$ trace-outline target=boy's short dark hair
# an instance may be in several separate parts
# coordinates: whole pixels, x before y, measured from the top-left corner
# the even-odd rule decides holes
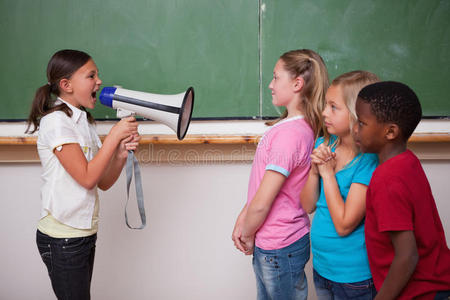
[[[384,123],[394,123],[398,125],[401,131],[402,136],[406,142],[420,121],[422,115],[422,111],[420,103],[414,91],[406,85],[402,83],[390,81],[385,81],[368,85],[359,92],[358,97],[365,102],[370,104],[372,111],[376,117],[377,121]]]

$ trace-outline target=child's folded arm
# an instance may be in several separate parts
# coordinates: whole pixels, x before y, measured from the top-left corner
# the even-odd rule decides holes
[[[300,202],[304,211],[310,214],[314,212],[316,208],[316,204],[318,200],[319,196],[319,175],[317,171],[312,167],[310,171],[308,178],[300,194]]]
[[[260,185],[248,208],[242,230],[242,237],[248,237],[253,236],[255,233],[264,222],[271,208],[272,204],[286,179],[284,175],[278,172],[270,170],[267,170],[264,175]]]
[[[365,215],[365,208],[367,186],[359,183],[352,183],[345,202],[342,197],[335,176],[330,176],[328,177],[323,177],[325,197],[333,223],[337,232],[341,236],[345,236],[351,233],[361,222]]]

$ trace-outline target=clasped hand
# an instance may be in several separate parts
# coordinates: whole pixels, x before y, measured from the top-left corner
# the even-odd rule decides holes
[[[254,236],[250,237],[246,237],[242,236],[238,237],[233,236],[232,240],[233,239],[235,247],[246,255],[250,255],[253,254],[254,248],[255,238]]]
[[[334,175],[335,171],[336,163],[336,153],[332,152],[330,147],[329,147],[322,144],[313,150],[311,157],[311,166],[316,174],[320,174],[323,178],[325,175],[330,175],[330,174]]]
[[[246,237],[242,236],[241,224],[242,220],[238,220],[233,231],[232,235],[232,239],[236,248],[240,251],[244,253],[245,255],[249,255],[253,254],[254,249],[255,237],[254,235],[250,237]]]

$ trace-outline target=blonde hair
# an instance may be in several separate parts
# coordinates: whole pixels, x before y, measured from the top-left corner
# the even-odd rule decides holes
[[[355,108],[357,97],[360,90],[366,86],[373,83],[380,81],[378,77],[373,73],[366,71],[358,70],[345,73],[337,77],[332,81],[331,86],[339,86],[341,90],[344,100],[345,105],[349,111],[350,131],[352,130],[353,126],[357,119]],[[327,144],[329,144],[330,136],[325,127],[324,134],[324,139]],[[337,140],[332,144],[337,144],[338,140]]]
[[[302,107],[305,119],[313,130],[316,137],[317,137],[322,133],[324,129],[321,115],[325,105],[325,95],[329,85],[328,73],[324,62],[321,56],[312,50],[306,49],[302,49],[300,50],[294,50],[284,53],[280,58],[284,64],[284,68],[290,73],[293,78],[300,76],[302,77],[305,83],[301,91],[302,103]],[[278,119],[265,123],[268,125],[272,125],[287,117],[287,110]]]

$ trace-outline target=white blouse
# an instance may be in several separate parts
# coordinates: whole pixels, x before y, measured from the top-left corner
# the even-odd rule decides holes
[[[41,215],[41,219],[50,213],[55,219],[64,224],[75,228],[84,229],[91,229],[95,203],[98,196],[97,187],[88,190],[75,181],[67,171],[63,167],[54,153],[54,149],[62,145],[70,143],[78,143],[88,161],[92,160],[101,146],[101,142],[95,130],[93,125],[88,123],[86,112],[79,109],[66,102],[59,97],[57,101],[65,102],[73,112],[72,117],[68,117],[63,111],[55,111],[41,118],[37,144],[38,152],[43,168],[42,178],[44,183],[41,189],[42,208]]]

